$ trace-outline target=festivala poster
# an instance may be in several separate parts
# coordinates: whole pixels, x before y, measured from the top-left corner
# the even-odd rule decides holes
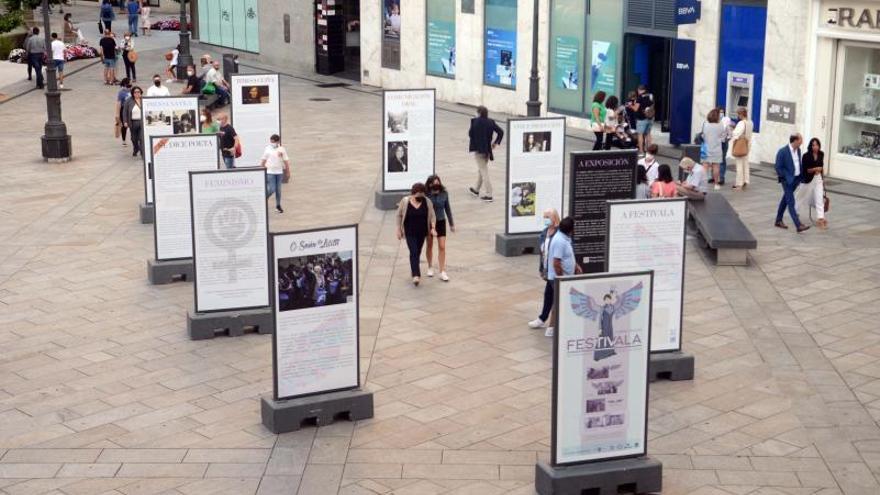
[[[578,38],[569,36],[556,36],[555,64],[554,71],[556,78],[555,84],[559,88],[565,90],[577,91],[579,87],[580,68],[579,63],[580,58],[579,53],[580,40]]]
[[[152,182],[155,214],[154,229],[155,257],[156,261],[192,258],[192,235],[188,173],[192,171],[217,170],[219,165],[219,137],[213,134],[209,135],[196,134],[192,135],[152,136],[149,143],[153,158],[153,178]]]
[[[171,97],[143,97],[142,101],[143,123],[142,127],[143,131],[142,141],[144,149],[142,154],[144,167],[145,201],[148,205],[153,203],[152,170],[152,151],[150,147],[151,136],[162,136],[199,133],[198,97],[184,96],[173,96]]]
[[[551,461],[552,465],[567,465],[643,455],[646,453],[649,349],[650,341],[653,274],[648,272],[561,277],[557,282],[556,300],[558,323],[554,341]]]
[[[575,220],[575,229],[572,239],[576,262],[580,265],[584,273],[597,273],[605,270],[607,209],[606,200],[634,199],[636,186],[637,150],[624,151],[595,151],[571,153],[571,165],[569,195],[569,214]]]
[[[427,0],[426,33],[426,47],[427,75],[451,78],[455,78],[456,49],[455,0]]]
[[[281,135],[279,74],[237,74],[231,76],[231,114],[232,124],[240,140],[243,155],[236,159],[236,167],[250,167],[259,166],[263,151],[269,143],[270,136],[274,134]]]
[[[485,24],[484,83],[509,88],[516,88],[517,36],[517,5],[516,0],[486,0],[485,9]]]
[[[654,270],[654,281],[651,352],[681,350],[682,313],[684,281],[687,205],[686,198],[616,201],[608,203],[607,272],[622,272]]]
[[[550,207],[561,213],[563,209],[564,171],[565,165],[565,117],[556,118],[520,119],[509,119],[508,124],[507,213],[506,234],[540,233],[543,229],[543,212]]]
[[[268,270],[267,205],[265,198],[266,172],[264,168],[236,168],[236,169],[189,173],[192,211],[195,312],[203,312],[236,310],[269,306]]]
[[[415,182],[422,182],[430,175],[434,173],[435,159],[435,92],[432,88],[423,90],[387,90],[383,92],[383,111],[382,120],[383,138],[382,153],[383,191],[408,191]]]
[[[591,92],[604,91],[609,95],[616,94],[616,72],[617,68],[616,53],[616,45],[611,42],[593,40],[592,45],[591,78]]]
[[[319,393],[355,388],[359,386],[358,270],[357,225],[305,231],[272,234],[272,286],[275,327],[273,341],[275,388],[275,401]]]
[[[381,64],[383,68],[394,69],[399,70],[401,57],[401,9],[400,0],[381,0],[383,7],[383,34],[381,46]]]

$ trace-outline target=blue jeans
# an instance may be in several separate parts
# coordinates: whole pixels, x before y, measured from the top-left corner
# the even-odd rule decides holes
[[[233,156],[223,156],[223,161],[227,169],[234,169],[235,167],[235,157]]]
[[[226,105],[229,101],[230,96],[227,90],[221,86],[216,86],[216,93],[218,97],[218,105],[221,106]]]
[[[554,287],[555,281],[551,280],[547,280],[545,285],[543,305],[542,310],[539,317],[541,321],[546,323],[550,317],[553,306],[554,300]],[[552,267],[549,269],[553,269]]]
[[[275,195],[276,208],[281,206],[281,189],[283,174],[274,174],[268,173],[266,177],[267,177],[267,190],[266,197],[267,199],[272,196],[273,192]]]
[[[783,190],[783,196],[779,204],[777,212],[776,221],[777,223],[782,222],[783,217],[786,207],[796,227],[800,228],[801,224],[796,210],[795,197],[795,192],[800,183],[796,179],[791,184],[781,183]]]
[[[36,73],[36,87],[41,89],[44,85],[43,66],[43,53],[32,53],[28,55],[28,59],[33,69]]]
[[[131,15],[131,13],[128,17],[128,22],[129,32],[131,32],[133,36],[137,36],[138,25],[139,15],[137,14]]]
[[[722,161],[721,159],[719,174],[720,184],[725,184],[725,177],[727,166],[727,155],[728,151],[729,143],[728,141],[722,141]]]

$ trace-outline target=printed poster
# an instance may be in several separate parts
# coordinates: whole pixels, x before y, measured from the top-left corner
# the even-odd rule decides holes
[[[558,324],[554,341],[554,379],[553,430],[551,454],[552,465],[565,465],[644,455],[646,451],[647,425],[648,372],[650,338],[652,278],[651,272],[592,275],[560,278],[557,287]]]
[[[198,134],[200,124],[198,112],[198,98],[187,96],[175,96],[171,97],[143,97],[142,116],[143,142],[144,150],[143,154],[145,194],[145,204],[153,204],[153,192],[152,151],[150,147],[151,137],[185,134]]]
[[[616,69],[617,65],[616,58],[616,45],[611,42],[595,40],[592,43],[591,80],[591,91],[594,93],[601,90],[611,95],[616,93]]]
[[[381,50],[381,63],[383,68],[400,70],[401,44],[401,9],[400,0],[382,0],[383,4],[383,33]]]
[[[239,74],[232,76],[230,81],[232,105],[231,109],[232,124],[239,137],[242,149],[242,156],[236,159],[236,167],[250,167],[259,166],[264,150],[269,143],[270,136],[274,134],[281,135],[279,74]]]
[[[556,76],[555,86],[564,90],[578,91],[579,87],[580,68],[579,63],[580,58],[579,53],[579,38],[568,36],[556,36],[555,64],[554,73]]]
[[[455,74],[456,55],[455,34],[455,22],[436,20],[428,20],[427,43],[427,71],[429,75],[454,78]]]
[[[414,182],[422,182],[434,172],[435,156],[435,90],[406,90],[384,91],[383,98],[383,191],[409,190]]]
[[[516,86],[516,44],[517,40],[516,31],[491,28],[487,28],[485,42],[485,83],[513,88]]]
[[[548,208],[554,208],[561,214],[563,210],[565,118],[546,118],[542,119],[512,119],[508,121],[507,234],[536,233],[543,231],[543,212]]]

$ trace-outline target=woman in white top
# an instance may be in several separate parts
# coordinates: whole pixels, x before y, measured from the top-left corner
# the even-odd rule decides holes
[[[720,190],[720,163],[723,156],[722,143],[725,133],[724,127],[720,122],[720,117],[718,109],[714,108],[708,113],[706,122],[702,126],[703,144],[705,155],[701,157],[702,165],[711,170],[715,185],[714,190]]]
[[[125,102],[123,106],[123,124],[129,129],[133,148],[132,156],[136,156],[140,153],[143,153],[141,138],[143,116],[142,105],[142,98],[143,92],[140,87],[134,86],[131,90],[131,96]]]
[[[741,190],[747,187],[750,181],[749,157],[753,128],[753,124],[748,118],[748,110],[744,107],[739,107],[736,112],[738,121],[735,127],[731,137],[728,153],[735,160],[736,170],[736,182],[732,189]],[[740,145],[737,141],[741,141]]]
[[[147,6],[142,6],[141,11],[142,29],[145,36],[151,36],[151,21],[150,17],[151,13],[151,7]]]

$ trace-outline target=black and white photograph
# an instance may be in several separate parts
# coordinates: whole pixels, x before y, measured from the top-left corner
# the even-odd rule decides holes
[[[523,135],[523,153],[543,152],[547,152],[551,151],[551,132],[530,132]]]
[[[535,216],[536,212],[536,182],[518,182],[512,184],[510,205],[512,217]]]
[[[596,384],[592,384],[595,389],[597,390],[597,394],[599,395],[618,394],[618,387],[623,384],[623,381],[611,382],[612,381],[607,381]]]
[[[602,412],[606,411],[605,410],[605,399],[595,399],[591,400],[586,400],[586,413]]]
[[[270,90],[269,85],[251,85],[241,87],[242,103],[243,105],[262,104],[267,104],[271,102],[270,97]]]
[[[408,141],[392,141],[387,144],[388,148],[387,153],[387,171],[390,173],[402,173],[408,171]]]
[[[279,291],[278,312],[284,312],[294,310],[347,303],[352,301],[353,289],[352,266],[352,251],[284,258],[279,259],[277,269]]]
[[[172,113],[172,118],[173,134],[181,134],[198,133],[198,128],[195,110],[174,110]]]
[[[601,379],[605,379],[609,378],[609,367],[607,366],[597,368],[589,368],[587,375],[587,379],[590,380]]]
[[[590,417],[586,418],[586,429],[599,428],[605,426],[604,421],[604,417],[600,416]]]
[[[170,113],[165,111],[146,111],[144,118],[145,125],[149,127],[154,126],[167,126],[172,124],[172,118]]]
[[[612,415],[605,415],[605,423],[607,426],[624,425],[624,414],[614,414]]]
[[[398,134],[406,132],[408,128],[408,112],[404,111],[399,112],[388,112],[387,115],[388,120],[387,122],[387,126],[389,133]]]

